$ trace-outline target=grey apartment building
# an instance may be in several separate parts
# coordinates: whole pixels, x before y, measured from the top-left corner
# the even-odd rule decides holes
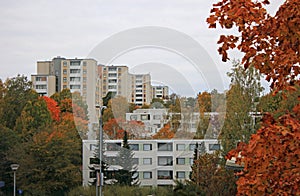
[[[207,139],[203,140],[174,139],[170,140],[129,140],[130,147],[134,153],[134,161],[137,167],[139,181],[141,186],[151,186],[174,185],[174,180],[177,179],[181,180],[188,179],[191,171],[191,167],[193,163],[194,150],[197,143],[200,144],[204,144],[207,153],[212,153],[216,150],[220,150],[220,145],[217,140],[211,140]],[[90,162],[95,154],[95,150],[97,147],[97,140],[83,140],[83,185],[87,187],[94,178],[93,173],[90,169],[94,164]],[[115,160],[122,145],[122,140],[104,140],[104,155],[106,160]],[[119,168],[116,162],[108,165],[111,168]]]

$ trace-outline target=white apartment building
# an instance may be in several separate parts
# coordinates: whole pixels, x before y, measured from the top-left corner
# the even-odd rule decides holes
[[[105,97],[109,91],[110,92],[111,92],[115,94],[115,95],[119,95],[123,97],[127,98],[128,102],[131,102],[131,91],[132,93],[131,86],[131,80],[130,75],[128,71],[128,67],[124,65],[115,65],[107,66],[99,65],[99,77],[101,80],[101,89],[102,93],[101,97]]]
[[[101,97],[105,97],[109,91],[115,94],[115,95],[119,95],[126,98],[129,103],[133,103],[141,106],[145,104],[149,105],[152,99],[151,92],[151,78],[150,74],[130,74],[127,66],[123,65],[111,65],[109,66],[99,65],[99,77],[101,80],[101,90],[102,92]]]
[[[157,98],[161,99],[166,100],[169,98],[169,87],[167,86],[152,86],[152,98]]]
[[[131,102],[134,103],[139,106],[145,105],[149,105],[150,104],[152,100],[151,91],[151,78],[150,74],[131,74],[132,90],[132,98]]]
[[[151,135],[155,134],[156,133],[167,123],[167,109],[137,109],[132,112],[134,113],[126,113],[126,121],[130,121],[134,120],[135,121],[139,121],[143,122],[145,126],[145,130],[149,131]]]
[[[191,166],[193,162],[194,151],[196,143],[200,144],[204,143],[205,147],[207,153],[212,153],[216,150],[221,149],[218,140],[181,140],[173,139],[171,140],[128,140],[130,146],[134,153],[134,162],[136,163],[139,180],[141,186],[151,186],[174,185],[174,179],[188,179],[191,171]],[[93,179],[92,173],[89,169],[90,163],[90,158],[94,157],[96,147],[98,140],[83,140],[83,185],[88,186]],[[104,157],[108,160],[115,160],[122,144],[122,140],[104,140]],[[109,165],[113,168],[118,168],[117,163],[112,163],[116,165]]]

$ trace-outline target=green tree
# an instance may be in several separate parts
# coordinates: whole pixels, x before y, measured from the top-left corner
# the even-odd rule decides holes
[[[226,155],[228,151],[236,147],[237,143],[241,141],[247,142],[250,138],[251,134],[255,133],[255,128],[253,120],[251,116],[251,112],[255,112],[256,106],[256,98],[258,98],[262,90],[260,83],[260,75],[257,70],[254,69],[254,67],[250,67],[246,70],[242,67],[240,63],[234,62],[232,70],[228,75],[231,79],[231,85],[229,90],[226,94],[227,101],[226,103],[227,107],[226,112],[224,125],[222,128],[220,136],[222,147],[223,147],[224,155]]]
[[[2,93],[3,99],[2,110],[0,110],[1,111],[0,116],[0,122],[6,127],[12,129],[14,129],[16,123],[16,119],[20,116],[23,109],[27,102],[30,100],[38,97],[38,94],[33,91],[31,87],[31,83],[32,82],[28,81],[27,77],[18,75],[19,76],[9,79],[7,79],[4,85],[5,89],[3,89],[3,85],[2,84],[2,88],[5,92],[4,97]]]
[[[136,166],[133,161],[133,158],[134,154],[130,148],[129,144],[128,143],[128,136],[126,131],[124,131],[123,143],[122,148],[121,148],[117,158],[117,162],[121,167],[121,169],[117,171],[116,176],[117,184],[129,186],[136,185],[139,183],[138,180],[137,170]]]
[[[16,123],[15,129],[20,135],[24,141],[28,141],[32,140],[32,136],[38,132],[42,129],[47,128],[51,125],[52,121],[51,115],[49,109],[48,111],[47,105],[44,99],[40,98],[36,98],[38,99],[31,100],[27,102],[22,111],[20,116],[17,118]]]
[[[0,144],[0,171],[1,181],[5,181],[5,187],[2,187],[0,191],[0,196],[2,190],[4,195],[10,195],[13,186],[12,177],[12,172],[10,166],[13,162],[9,158],[13,155],[11,151],[11,150],[18,141],[18,137],[15,131],[9,129],[0,125],[0,139],[1,137]]]

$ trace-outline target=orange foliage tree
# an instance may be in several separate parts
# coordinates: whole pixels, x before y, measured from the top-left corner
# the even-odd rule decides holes
[[[104,124],[104,125],[103,129],[105,133],[111,139],[122,139],[124,134],[124,131],[122,127],[122,124],[126,122],[123,119],[119,118],[118,119],[114,118],[109,120]]]
[[[267,11],[265,7],[269,2],[269,0],[260,0],[256,1],[248,0],[223,0],[218,3],[214,4],[210,16],[207,20],[210,28],[215,28],[218,22],[222,28],[230,29],[236,27],[239,33],[236,35],[221,35],[218,42],[221,46],[218,51],[222,56],[222,60],[227,62],[228,58],[227,50],[236,48],[244,53],[242,62],[246,69],[251,63],[262,73],[266,75],[266,80],[272,81],[271,87],[277,90],[292,88],[295,83],[300,83],[298,78],[300,71],[299,62],[300,64],[300,57],[299,53],[300,49],[300,0],[286,0],[277,12],[275,16],[271,16]]]
[[[211,28],[216,28],[217,21],[223,27],[230,29],[236,27],[240,35],[221,35],[220,39],[217,43],[222,44],[219,50],[223,61],[228,60],[227,50],[236,48],[244,53],[242,63],[246,69],[251,64],[261,72],[266,75],[266,80],[271,81],[271,87],[276,93],[280,90],[294,90],[296,84],[300,83],[299,77],[300,69],[299,65],[300,61],[300,0],[286,0],[274,16],[270,16],[267,12],[264,6],[270,3],[268,0],[255,1],[247,0],[223,0],[218,3],[213,5],[210,16],[207,20]],[[252,135],[248,144],[240,143],[237,148],[229,152],[226,158],[229,159],[236,156],[238,164],[244,164],[244,170],[237,174],[240,176],[237,182],[238,188],[238,195],[300,195],[300,164],[299,160],[300,154],[300,106],[298,97],[298,102],[292,111],[288,111],[280,117],[275,118],[270,114],[264,116],[262,126],[256,133]]]
[[[153,139],[169,139],[173,138],[175,134],[174,133],[170,128],[170,126],[171,125],[168,124],[164,125],[164,127],[158,131],[154,136],[153,134]]]
[[[300,104],[295,106],[292,113],[286,114],[278,119],[274,119],[271,114],[265,115],[262,127],[258,130],[256,134],[253,134],[248,144],[240,143],[237,148],[229,152],[226,158],[239,157],[236,162],[239,164],[244,164],[244,170],[239,173],[239,180],[237,181],[238,189],[238,193],[241,195],[300,195],[300,136]]]
[[[60,120],[60,109],[57,102],[54,100],[46,96],[41,97],[44,99],[47,105],[47,107],[50,112],[51,116],[53,120],[58,121]]]

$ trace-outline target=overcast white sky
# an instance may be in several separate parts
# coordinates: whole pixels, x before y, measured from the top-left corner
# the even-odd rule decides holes
[[[230,68],[231,63],[223,63],[217,52],[218,47],[216,43],[219,36],[219,31],[212,29],[208,29],[206,22],[212,3],[217,1],[205,0],[166,0],[162,1],[154,0],[97,0],[88,0],[84,1],[76,0],[69,1],[49,0],[12,0],[10,1],[0,1],[0,44],[1,70],[0,77],[3,81],[8,77],[16,76],[19,73],[30,77],[30,75],[36,73],[36,62],[40,60],[50,60],[56,56],[62,56],[68,58],[83,58],[89,55],[90,53],[99,43],[115,34],[128,29],[146,26],[157,26],[170,28],[183,33],[189,36],[199,43],[209,55],[221,74],[225,89],[228,88],[229,81],[226,75]],[[203,85],[203,77],[202,79],[190,69],[189,63],[172,53],[160,50],[150,50],[144,49],[139,51],[135,51],[125,54],[114,62],[127,64],[135,72],[142,69],[133,69],[137,66],[146,64],[152,66],[149,62],[162,63],[177,69],[178,66],[185,69],[183,76],[188,82],[195,92],[206,90],[211,90],[209,85]],[[182,95],[192,95],[193,93],[184,91],[185,87],[180,85],[180,81],[178,81],[178,86],[173,90]],[[270,9],[273,14],[284,0],[278,0],[271,3]],[[143,65],[144,72],[151,72],[151,67],[149,70]],[[164,83],[163,79],[159,79],[154,75],[156,81]],[[237,59],[239,57],[238,53],[233,53]],[[213,75],[204,77],[215,77]],[[172,80],[176,81],[176,77]]]

